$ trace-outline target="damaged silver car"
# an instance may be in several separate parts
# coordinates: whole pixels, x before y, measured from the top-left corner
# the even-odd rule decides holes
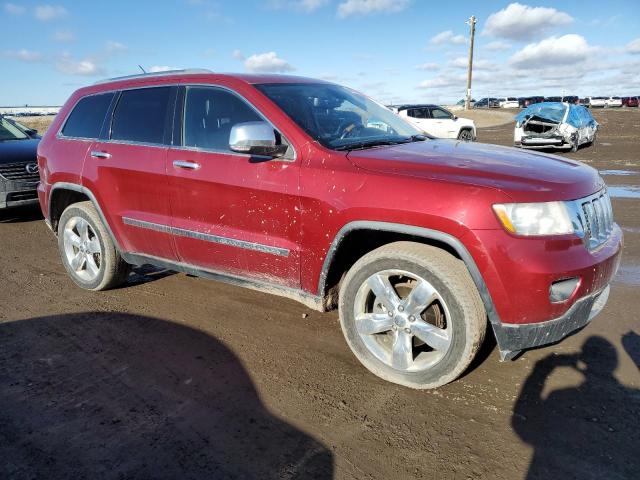
[[[514,136],[514,143],[516,147],[531,148],[548,148],[569,149],[574,152],[582,145],[589,145],[594,143],[599,125],[585,106],[556,102],[544,102],[531,105],[517,115]]]

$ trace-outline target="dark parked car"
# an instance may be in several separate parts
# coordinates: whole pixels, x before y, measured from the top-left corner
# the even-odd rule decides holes
[[[565,103],[574,104],[579,104],[580,100],[578,96],[574,96],[572,95],[570,96],[563,96],[561,101]]]
[[[625,107],[638,107],[640,102],[639,101],[638,97],[622,97],[622,106]]]
[[[536,103],[540,103],[543,102],[545,97],[541,96],[532,96],[528,97],[522,97],[518,98],[519,104],[521,108],[525,108],[532,104]]]
[[[563,101],[561,96],[553,96],[549,97],[544,97],[544,102],[561,102]]]
[[[38,203],[36,189],[39,179],[36,150],[40,140],[35,130],[31,130],[8,118],[0,115],[0,209],[10,207]]]
[[[500,103],[498,98],[482,98],[474,104],[473,108],[498,108],[500,107]]]
[[[60,258],[70,277],[81,289],[102,290],[125,283],[130,265],[152,264],[292,298],[320,311],[337,308],[345,339],[360,362],[380,378],[414,388],[433,388],[454,380],[467,369],[483,342],[487,328],[493,329],[503,359],[510,359],[524,349],[550,344],[587,325],[603,308],[621,257],[622,231],[614,221],[606,185],[596,169],[575,160],[492,145],[428,138],[388,109],[349,88],[318,80],[287,76],[175,72],[109,80],[76,91],[66,103],[38,146],[42,180],[37,188],[43,214],[56,235]]]

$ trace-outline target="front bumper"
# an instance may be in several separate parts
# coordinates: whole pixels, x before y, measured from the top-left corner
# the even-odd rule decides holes
[[[608,284],[604,289],[594,294],[576,301],[570,309],[562,316],[553,320],[538,323],[526,324],[504,324],[494,325],[494,329],[499,345],[502,360],[508,360],[513,358],[522,350],[534,348],[555,343],[585,327],[593,318],[599,314],[604,307],[608,299],[610,288]]]
[[[29,205],[34,205],[38,203],[37,188],[38,182],[29,182],[5,180],[0,179],[0,209]]]

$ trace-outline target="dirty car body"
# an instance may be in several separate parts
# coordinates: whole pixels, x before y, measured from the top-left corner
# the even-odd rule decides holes
[[[577,150],[581,145],[593,143],[597,133],[598,124],[587,109],[580,105],[556,102],[544,102],[529,106],[516,116],[516,123],[514,131],[514,145],[526,148],[553,148]]]
[[[344,336],[361,364],[383,379],[414,388],[434,388],[454,380],[467,368],[479,348],[489,319],[504,359],[522,350],[554,342],[587,324],[604,305],[622,250],[622,232],[613,220],[606,186],[596,170],[579,162],[535,152],[469,142],[430,139],[383,106],[350,89],[318,80],[286,76],[176,72],[111,80],[78,90],[70,97],[37,149],[41,180],[38,190],[43,215],[57,236],[62,262],[76,285],[89,290],[111,289],[126,281],[126,265],[152,264],[292,298],[320,311],[338,308]]]

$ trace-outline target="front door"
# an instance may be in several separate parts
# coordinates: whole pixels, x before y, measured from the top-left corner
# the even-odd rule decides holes
[[[167,166],[169,178],[172,215],[172,229],[180,261],[195,267],[292,287],[299,287],[300,202],[298,196],[299,166],[292,149],[281,159],[258,158],[232,152],[229,148],[229,134],[234,124],[265,120],[262,116],[238,94],[223,88],[203,86],[187,86],[184,90],[181,137],[177,145],[170,149]]]

